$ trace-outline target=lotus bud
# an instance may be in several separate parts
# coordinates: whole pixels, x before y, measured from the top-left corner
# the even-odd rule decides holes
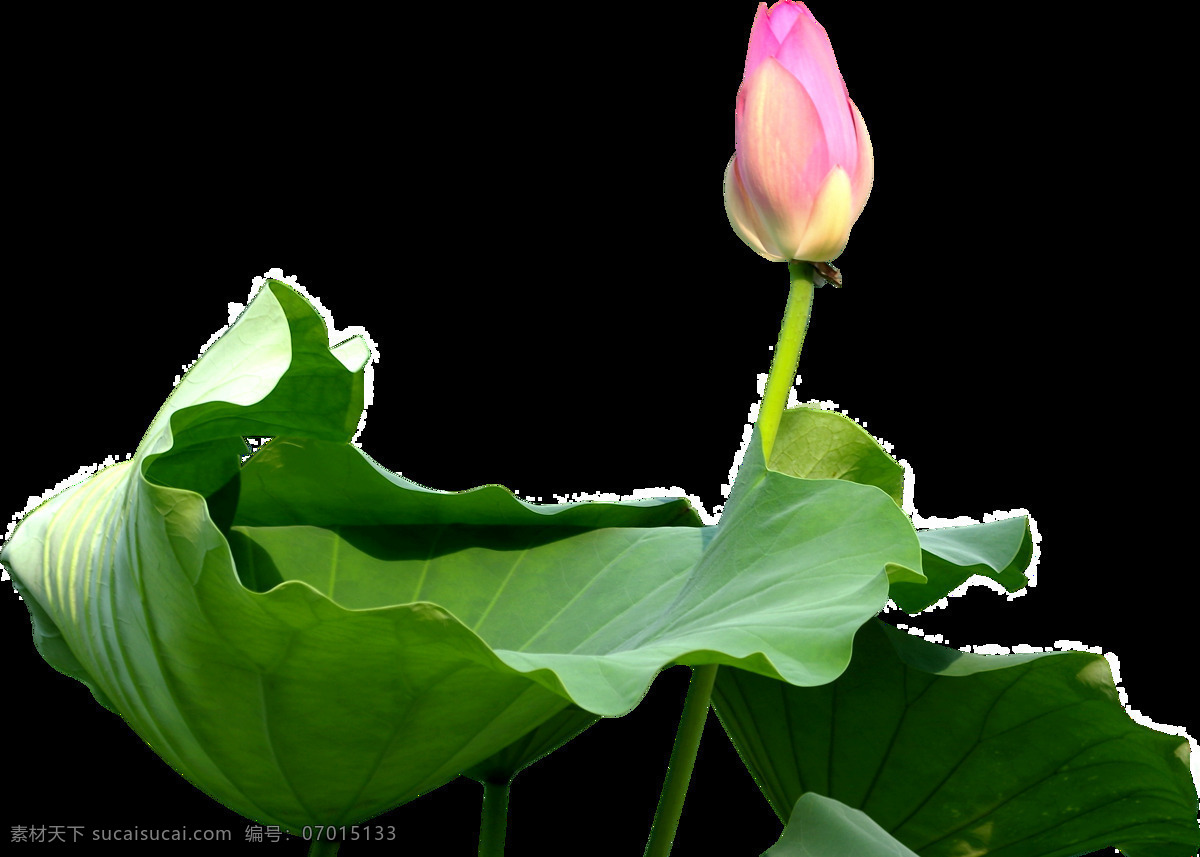
[[[724,182],[725,207],[733,230],[758,254],[773,261],[832,261],[844,251],[851,228],[865,206],[873,178],[872,148],[862,115],[849,97],[826,32],[803,3],[781,0],[770,7],[760,2],[752,27],[742,83],[737,94],[735,118],[735,153],[727,166]]]

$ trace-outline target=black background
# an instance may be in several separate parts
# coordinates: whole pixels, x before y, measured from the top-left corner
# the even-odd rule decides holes
[[[179,373],[268,268],[279,267],[323,301],[339,326],[364,325],[381,351],[362,447],[387,467],[434,488],[457,490],[496,481],[528,498],[678,485],[714,510],[770,357],[786,292],[786,267],[756,257],[728,228],[720,186],[733,143],[733,106],[755,3],[699,13],[681,7],[464,7],[414,15],[383,33],[373,20],[277,19],[268,30],[206,22],[161,50],[85,49],[89,24],[120,30],[119,20],[78,21],[54,75],[38,64],[16,97],[20,129],[10,205],[16,215],[3,307],[3,506],[13,512],[82,465],[131,453]],[[1126,107],[1065,17],[1044,16],[1012,33],[986,12],[896,6],[871,11],[814,2],[875,143],[876,187],[841,259],[847,287],[819,290],[801,365],[801,398],[835,401],[913,466],[919,515],[949,517],[1028,508],[1044,540],[1037,587],[1012,602],[981,587],[915,624],[955,645],[1084,643],[1117,654],[1131,705],[1159,723],[1197,728],[1185,677],[1194,674],[1195,559],[1187,547],[1191,440],[1162,400],[1177,376],[1163,348],[1163,310],[1138,260],[1162,239],[1136,168],[1143,142],[1112,116]],[[242,844],[245,823],[174,774],[122,722],[36,656],[24,605],[9,591],[0,601],[7,679],[4,825],[227,828],[236,842],[205,853],[304,854],[303,844]],[[513,790],[509,854],[641,854],[688,677],[676,667],[663,673],[632,715],[603,723],[518,777]],[[757,855],[776,839],[780,827],[711,718],[675,853]],[[345,845],[343,853],[472,854],[480,787],[462,779],[380,818],[404,844]],[[26,852],[94,849],[24,845]]]

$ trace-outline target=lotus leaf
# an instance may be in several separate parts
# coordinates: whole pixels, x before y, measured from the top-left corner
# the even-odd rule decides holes
[[[846,668],[855,632],[888,600],[888,569],[920,569],[920,544],[908,518],[881,488],[834,479],[801,479],[766,466],[756,437],[751,443],[719,526],[705,526],[682,498],[542,505],[523,501],[497,485],[454,493],[430,489],[387,471],[351,441],[362,417],[368,346],[355,337],[330,348],[327,324],[306,299],[286,283],[269,279],[243,313],[187,372],[146,433],[135,455],[57,494],[24,517],[1,557],[30,609],[40,652],[55,668],[84,682],[178,772],[219,801],[249,817],[297,831],[307,824],[352,824],[406,802],[494,757],[546,723],[554,741],[580,716],[619,716],[634,709],[659,671],[672,664],[722,663],[805,687],[830,682]],[[246,437],[274,438],[247,459]]]

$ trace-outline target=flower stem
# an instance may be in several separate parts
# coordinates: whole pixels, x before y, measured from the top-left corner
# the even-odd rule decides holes
[[[478,857],[503,857],[505,843],[507,816],[510,792],[510,784],[486,781],[483,784],[483,797],[481,817]]]
[[[643,857],[668,857],[671,851],[692,774],[718,668],[716,664],[694,667],[662,792]],[[789,262],[790,287],[779,338],[773,357],[758,418],[764,461],[768,461],[783,413],[795,380],[799,357],[808,325],[815,288],[813,266],[806,262]]]
[[[779,338],[772,361],[758,418],[764,460],[768,462],[781,418],[794,385],[800,353],[809,321],[815,288],[813,267],[807,262],[789,262],[790,288]]]
[[[340,844],[339,840],[321,838],[312,840],[308,854],[308,857],[336,857]]]

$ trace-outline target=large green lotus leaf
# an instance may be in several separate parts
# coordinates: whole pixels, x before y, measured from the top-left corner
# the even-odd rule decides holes
[[[1024,572],[1033,557],[1033,540],[1028,518],[1023,515],[980,524],[931,529],[918,531],[922,549],[922,570],[928,580],[924,583],[892,580],[891,597],[899,608],[911,614],[916,614],[936,603],[974,576],[979,575],[997,581],[1009,592],[1017,592],[1029,582]]]
[[[85,682],[183,776],[242,814],[287,827],[354,823],[409,800],[490,759],[573,706],[596,715],[617,716],[634,708],[659,670],[673,663],[725,663],[802,685],[829,682],[846,668],[855,630],[887,602],[887,567],[919,564],[919,544],[909,521],[882,490],[841,481],[800,479],[766,468],[755,437],[719,527],[702,527],[684,500],[535,505],[494,485],[458,494],[430,490],[388,472],[349,442],[362,411],[365,345],[352,339],[330,350],[323,319],[288,285],[270,280],[239,319],[188,372],[151,426],[132,461],[114,465],[52,498],[23,519],[2,556],[30,607],[40,651],[54,666]],[[242,466],[246,435],[276,438]]]
[[[888,833],[923,857],[959,857],[968,853],[996,857],[1070,857],[1113,845],[1133,857],[1183,857],[1195,854],[1200,838],[1196,822],[1196,792],[1188,766],[1188,742],[1134,722],[1122,706],[1106,660],[1101,655],[1078,651],[1000,655],[969,654],[928,642],[874,619],[859,632],[851,665],[834,683],[802,689],[740,670],[720,670],[713,702],[723,725],[774,810],[784,822],[801,795],[819,793],[865,812]]]
[[[864,857],[919,857],[915,853],[892,837],[864,813],[825,796],[812,792],[807,792],[797,800],[785,829],[778,842],[764,853],[762,857]]]
[[[405,484],[352,447],[287,438],[268,443],[243,469],[234,539],[249,556],[238,565],[244,580],[261,577],[259,588],[279,582],[277,567],[296,564],[298,555],[393,563],[389,575],[338,569],[339,599],[366,585],[378,587],[353,605],[381,599],[436,601],[481,635],[503,661],[596,714],[625,714],[645,692],[650,675],[670,663],[736,662],[797,683],[818,683],[835,678],[848,660],[853,631],[886,603],[886,570],[892,563],[919,566],[919,550],[909,521],[881,491],[832,479],[803,480],[766,468],[755,436],[720,526],[698,529],[661,527],[651,532],[578,532],[566,540],[570,526],[556,528],[565,540],[551,543],[541,520],[519,532],[476,525],[501,522],[484,504],[466,507],[465,500],[488,490],[512,498],[496,486],[458,495],[396,491]],[[559,521],[584,520],[585,506],[554,516]],[[542,573],[569,555],[572,565],[548,577]],[[274,536],[271,531],[284,527],[309,527]],[[462,510],[448,510],[450,499],[465,501]],[[608,549],[621,551],[615,562],[603,559]],[[355,490],[325,490],[339,481]],[[517,573],[510,566],[516,557],[523,564]],[[312,498],[306,505],[286,498]]]

